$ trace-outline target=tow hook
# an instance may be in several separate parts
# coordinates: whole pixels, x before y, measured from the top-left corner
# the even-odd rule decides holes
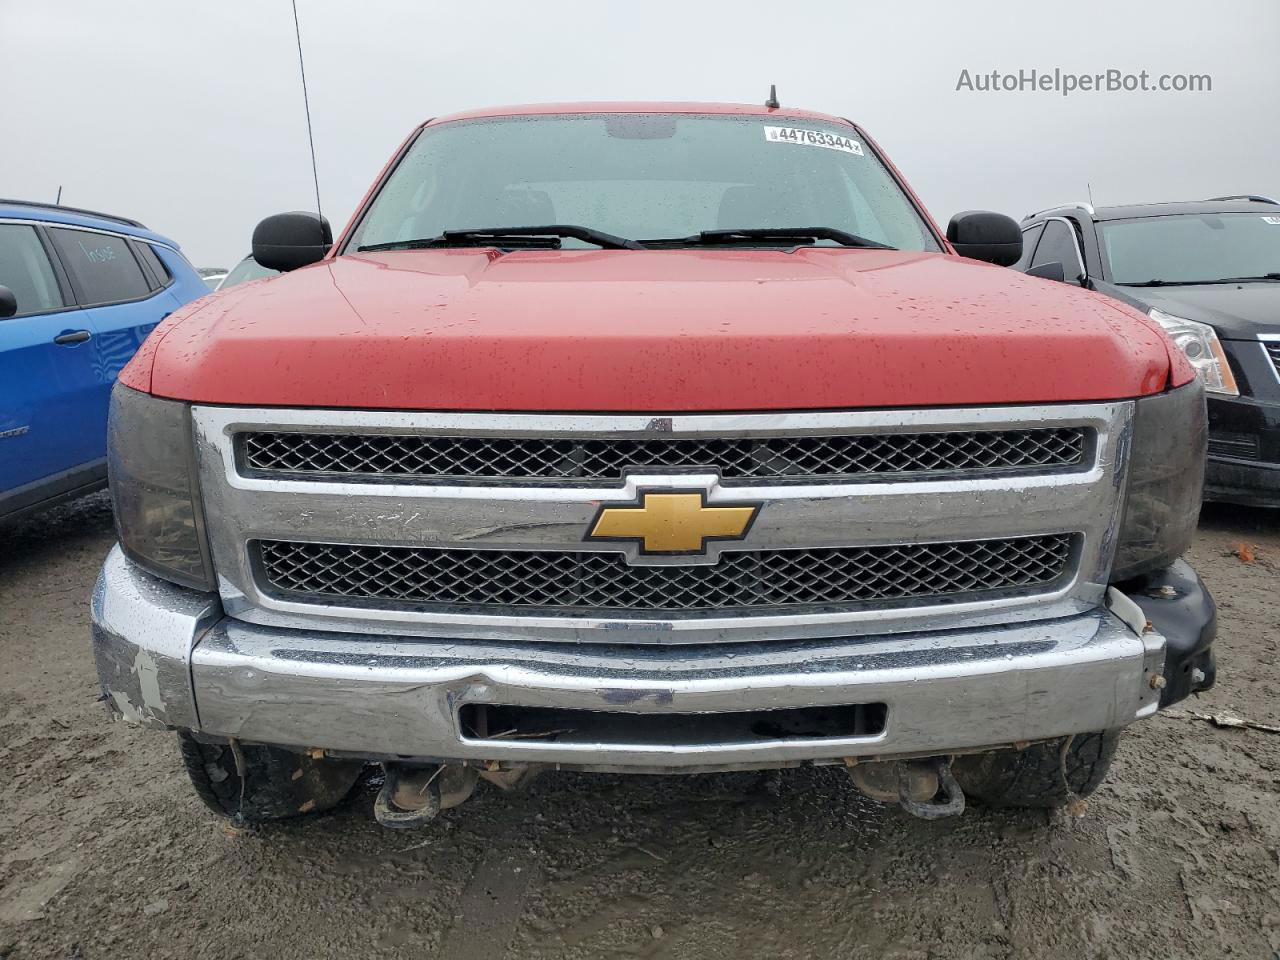
[[[384,781],[375,801],[374,808],[375,819],[385,828],[412,829],[429,823],[443,810],[460,804],[470,797],[478,780],[474,769],[457,765],[441,765],[436,767],[409,766],[396,763],[383,763]]]
[[[846,762],[850,776],[858,790],[869,798],[886,803],[898,803],[906,812],[924,820],[935,820],[962,814],[965,808],[965,796],[951,771],[949,761],[941,758],[913,761],[877,761],[862,763],[850,757]]]

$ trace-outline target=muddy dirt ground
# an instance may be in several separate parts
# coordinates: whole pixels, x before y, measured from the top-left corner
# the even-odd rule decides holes
[[[1271,958],[1280,945],[1280,734],[1218,727],[1181,712],[1138,724],[1124,740],[1109,779],[1080,816],[971,810],[958,820],[927,824],[860,798],[838,768],[670,779],[547,775],[526,794],[508,795],[482,783],[475,798],[419,833],[392,832],[374,825],[368,789],[338,813],[252,832],[230,829],[199,804],[180,767],[174,738],[110,722],[100,704],[87,642],[89,587],[113,538],[108,505],[100,496],[5,530],[0,537],[0,958],[256,957],[431,957],[912,958]],[[1207,510],[1191,557],[1220,603],[1219,685],[1185,709],[1280,724],[1280,515],[1218,506]]]

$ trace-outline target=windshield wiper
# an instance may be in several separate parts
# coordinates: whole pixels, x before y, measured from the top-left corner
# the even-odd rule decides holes
[[[559,249],[558,238],[571,238],[594,244],[604,249],[645,249],[637,242],[585,226],[565,224],[488,228],[443,231],[439,236],[419,239],[394,241],[360,246],[356,250],[363,252],[386,250],[487,246],[551,249]]]
[[[1247,282],[1262,281],[1280,281],[1280,272],[1270,272],[1264,274],[1253,276],[1246,276],[1227,278],[1213,282],[1222,283]]]
[[[1135,287],[1187,286],[1224,284],[1248,282],[1280,281],[1280,271],[1256,276],[1249,276],[1226,278],[1187,280],[1170,280],[1154,279],[1141,282],[1117,283],[1118,286]]]
[[[842,246],[882,249],[897,249],[891,246],[832,227],[796,227],[778,228],[762,228],[705,230],[691,237],[655,239],[639,241],[647,247],[717,246],[724,245],[767,245],[812,246],[817,240],[830,240]]]

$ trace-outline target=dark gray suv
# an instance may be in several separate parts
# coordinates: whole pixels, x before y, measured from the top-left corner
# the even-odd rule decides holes
[[[1206,499],[1280,507],[1280,201],[1261,196],[1231,196],[1198,201],[1093,208],[1087,203],[1067,204],[1033,213],[1022,221],[1024,245],[1021,259],[1012,267],[1030,275],[1091,288],[1142,310],[1159,322],[1186,353],[1207,385],[1210,432]]]

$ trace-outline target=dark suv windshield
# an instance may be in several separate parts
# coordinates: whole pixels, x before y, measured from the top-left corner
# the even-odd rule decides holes
[[[936,251],[940,247],[910,201],[881,162],[848,125],[780,117],[676,114],[578,114],[510,117],[452,122],[424,130],[383,186],[357,228],[348,248],[439,236],[448,231],[571,223],[633,240],[685,237],[716,229],[829,227],[899,249]],[[564,247],[589,247],[585,241],[565,238]]]
[[[216,289],[223,289],[254,280],[277,276],[279,271],[261,266],[250,256],[242,259],[226,276]]]
[[[1158,280],[1174,283],[1214,282],[1230,278],[1259,277],[1280,272],[1280,206],[1273,215],[1234,213],[1195,215],[1174,215],[1106,222],[1099,224],[1103,253],[1108,263],[1111,281],[1120,284],[1138,284]]]

